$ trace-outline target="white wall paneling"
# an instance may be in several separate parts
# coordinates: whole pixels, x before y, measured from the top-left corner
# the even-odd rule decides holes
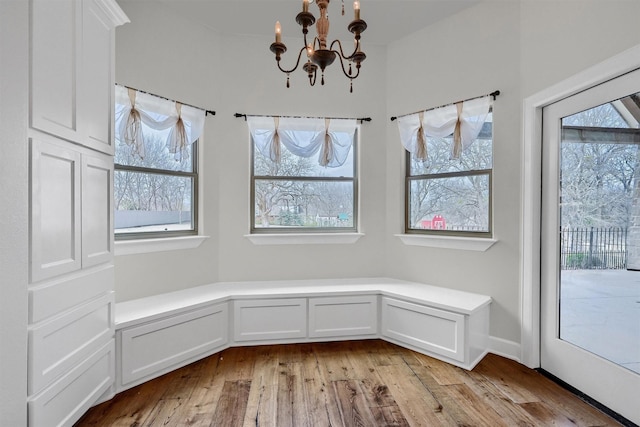
[[[97,267],[68,274],[29,288],[29,323],[37,323],[58,313],[63,312],[79,304],[87,301],[111,290],[114,282],[114,266],[110,263],[106,263]]]
[[[47,0],[31,0],[31,127],[56,135],[69,140],[79,140],[77,119],[78,101],[77,79],[79,62],[79,34],[81,30],[76,23],[80,21],[81,3],[76,0],[63,0],[54,2]]]
[[[113,225],[113,161],[111,157],[86,155],[82,159],[82,264],[84,268],[111,261],[113,257],[114,240]]]
[[[99,349],[61,378],[40,393],[29,398],[28,406],[29,426],[72,426],[114,382],[114,342],[110,341]]]
[[[81,268],[81,237],[80,170],[81,154],[72,147],[65,147],[53,143],[32,139],[31,144],[31,280],[34,282],[77,270]]]
[[[114,33],[111,29],[113,25],[110,18],[105,13],[101,1],[90,0],[82,2],[82,50],[81,69],[79,82],[80,90],[80,108],[79,112],[82,134],[82,144],[106,153],[113,154],[114,150],[111,128],[113,121],[113,85],[114,79],[112,58],[115,38]]]
[[[29,292],[28,359],[27,377],[29,425],[33,427],[48,426],[71,426],[97,399],[106,397],[115,387],[115,356],[113,238],[113,146],[112,140],[114,76],[114,27],[125,22],[126,18],[114,0],[31,0],[29,9],[31,45],[30,68],[30,129],[26,132],[30,139],[30,235],[31,257]]]
[[[32,96],[31,113],[31,124],[33,128],[88,147],[110,154],[114,151],[111,132],[112,115],[113,71],[112,59],[114,45],[113,22],[105,12],[101,0],[63,0],[52,2],[48,0],[31,0],[32,21],[31,32],[32,53],[31,58],[31,92]]]
[[[254,341],[304,338],[307,334],[307,300],[303,298],[288,298],[284,299],[246,300],[234,300],[234,341]]]
[[[125,329],[118,332],[119,356],[120,365],[119,374],[121,378],[119,382],[119,389],[127,388],[163,373],[173,370],[221,349],[227,345],[229,324],[227,303],[222,303],[168,317],[155,322]]]
[[[449,362],[466,369],[472,369],[488,351],[490,298],[486,296],[386,278],[366,278],[305,281],[249,282],[215,283],[116,304],[116,321],[118,357],[118,392],[131,387],[230,346],[354,339],[381,338]],[[233,312],[227,316],[227,305]]]
[[[379,332],[377,327],[378,311],[378,295],[367,295],[363,296],[309,298],[309,337],[313,338],[320,337],[339,337],[363,335],[375,335]]]
[[[29,393],[34,394],[40,391],[46,384],[50,383],[81,362],[97,348],[112,340],[114,335],[113,318],[113,294],[112,291],[73,310],[55,317],[49,321],[40,323],[29,329]]]
[[[465,316],[460,314],[390,298],[384,297],[382,301],[382,309],[381,332],[383,336],[453,359],[460,362],[465,362]]]

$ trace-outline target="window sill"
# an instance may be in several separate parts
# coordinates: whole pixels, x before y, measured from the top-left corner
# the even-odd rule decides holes
[[[440,236],[406,234],[395,234],[405,245],[439,248],[475,251],[479,251],[483,252],[487,250],[498,241],[497,239],[466,237]]]
[[[297,233],[295,234],[284,233],[280,234],[249,234],[244,236],[255,245],[276,245],[299,244],[352,244],[358,241],[365,234],[361,233]]]
[[[183,237],[160,238],[152,239],[128,240],[115,241],[115,256],[160,252],[198,248],[210,236],[185,236]]]

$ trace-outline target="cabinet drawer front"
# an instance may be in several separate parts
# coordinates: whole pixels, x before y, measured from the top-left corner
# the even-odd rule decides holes
[[[29,426],[72,426],[114,382],[114,340],[112,340],[81,362],[71,371],[42,392],[30,398],[28,404]]]
[[[228,341],[228,305],[224,303],[173,316],[143,325],[121,330],[121,374],[122,384],[126,385],[149,376],[157,376],[161,373],[177,368],[192,358],[212,351],[225,345]]]
[[[234,337],[236,341],[248,341],[275,340],[289,338],[305,338],[307,331],[307,325],[306,298],[293,298],[287,299],[243,300],[234,302]]]
[[[29,330],[29,394],[34,394],[71,369],[83,360],[97,348],[114,337],[113,318],[113,294],[109,293],[51,321],[36,325]]]
[[[464,315],[384,297],[382,301],[382,335],[386,336],[431,352],[463,362],[465,358],[465,352],[464,345],[465,319]]]
[[[80,271],[54,279],[36,287],[32,287],[29,292],[30,314],[29,323],[36,323],[57,314],[112,290],[114,281],[114,265],[106,265],[99,268]]]
[[[309,337],[351,336],[377,334],[377,296],[371,295],[369,296],[309,298]]]

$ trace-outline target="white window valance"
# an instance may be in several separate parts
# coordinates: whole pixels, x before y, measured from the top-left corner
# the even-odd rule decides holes
[[[161,131],[169,130],[166,143],[169,152],[174,153],[176,160],[180,160],[188,144],[191,144],[200,138],[203,131],[205,116],[205,110],[200,109],[119,85],[115,86],[115,126],[116,138],[130,146],[133,152],[144,159],[145,154],[143,124],[154,130]]]
[[[352,145],[357,124],[357,119],[277,117],[267,116],[247,116],[248,127],[256,148],[264,156],[275,162],[280,162],[281,145],[296,156],[308,158],[318,154],[318,163],[322,166],[334,168],[344,165]]]
[[[428,156],[426,137],[442,138],[453,135],[453,141],[451,153],[451,158],[458,158],[462,152],[476,140],[491,110],[493,101],[491,95],[482,97],[404,116],[398,118],[398,126],[402,145],[417,159],[426,160]]]

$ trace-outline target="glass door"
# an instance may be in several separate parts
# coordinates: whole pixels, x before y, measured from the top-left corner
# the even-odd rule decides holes
[[[633,422],[640,424],[640,239],[640,69],[546,107],[543,112],[543,191],[541,261],[541,364],[542,368]]]

